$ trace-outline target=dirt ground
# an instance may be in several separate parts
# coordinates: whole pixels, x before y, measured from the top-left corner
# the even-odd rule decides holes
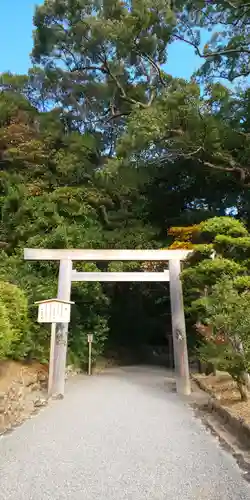
[[[223,372],[219,372],[216,376],[212,375],[206,376],[207,375],[196,374],[195,378],[200,380],[206,387],[211,394],[213,394],[223,407],[230,411],[233,416],[244,419],[245,422],[250,425],[250,393],[248,402],[241,402],[240,395],[235,383],[229,374]]]
[[[47,375],[48,371],[48,367],[42,365],[38,363],[33,363],[29,365],[13,361],[2,361],[0,364],[0,392],[4,392],[7,391],[11,384],[15,381],[19,382],[23,382],[31,381],[36,379],[38,375],[42,374]]]

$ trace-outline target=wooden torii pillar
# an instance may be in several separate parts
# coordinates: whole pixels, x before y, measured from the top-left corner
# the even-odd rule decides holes
[[[172,325],[176,383],[177,393],[188,396],[191,392],[186,334],[182,287],[180,276],[181,267],[180,263],[184,260],[190,252],[185,250],[85,250],[71,249],[67,250],[45,249],[24,249],[24,260],[49,261],[59,261],[58,299],[70,301],[71,291],[71,283],[75,281],[108,281],[112,282],[123,281],[156,282],[165,281],[170,281],[170,290]],[[162,272],[123,272],[119,273],[105,272],[78,272],[72,269],[72,261],[162,261],[169,261],[169,270]],[[57,324],[56,333],[56,341],[54,353],[54,372],[52,393],[54,397],[64,397],[68,331],[68,323]]]

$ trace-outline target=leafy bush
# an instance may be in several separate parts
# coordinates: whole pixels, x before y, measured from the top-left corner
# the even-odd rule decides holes
[[[0,294],[2,303],[4,304],[7,310],[11,324],[11,328],[13,333],[13,337],[15,341],[18,341],[26,331],[28,324],[28,304],[27,299],[23,291],[15,285],[7,282],[0,281]]]
[[[92,321],[90,317],[84,329],[81,324],[75,325],[71,335],[69,335],[69,346],[68,359],[69,363],[73,363],[74,365],[79,366],[84,369],[87,369],[89,347],[88,344],[87,334],[89,333],[93,334],[92,353],[92,361],[94,365],[99,355],[103,353],[105,341],[106,341],[108,332],[107,320],[96,315],[92,317]]]
[[[7,356],[10,352],[11,345],[13,340],[13,337],[11,327],[7,310],[5,306],[1,300],[0,301],[0,359],[3,359],[7,357]]]
[[[242,399],[247,400],[247,394],[245,389],[246,379],[246,374],[250,369],[250,292],[239,293],[235,287],[233,281],[226,278],[218,282],[213,288],[209,296],[203,298],[203,304],[205,313],[204,322],[211,325],[211,329],[209,335],[204,334],[204,341],[198,350],[199,356],[202,361],[206,360],[207,362],[212,363],[220,369],[227,371],[237,383]]]
[[[240,237],[249,236],[249,234],[243,223],[238,220],[231,217],[224,216],[226,217],[216,217],[212,218],[200,223],[199,228],[199,235],[202,240],[208,242],[206,243],[211,243],[217,235],[225,235],[230,236],[235,238]]]
[[[230,258],[240,262],[244,260],[250,258],[250,235],[247,237],[242,237],[234,238],[230,236],[222,235],[217,235],[214,241],[214,245],[215,251],[225,258]]]
[[[196,266],[185,269],[182,274],[182,279],[185,286],[190,287],[196,287],[202,291],[206,286],[213,286],[220,279],[225,275],[232,277],[236,277],[238,274],[243,273],[244,268],[237,263],[232,260],[219,258],[217,258],[212,260],[208,259],[199,262]]]
[[[213,341],[208,341],[201,343],[197,351],[198,359],[202,362],[212,365],[214,369],[228,372],[236,383],[241,396],[242,401],[248,399],[246,384],[246,380],[244,374],[246,371],[246,364],[244,358],[240,353],[235,351],[235,350],[231,344],[217,343]]]
[[[195,245],[192,253],[186,262],[182,277],[184,288],[185,307],[187,318],[187,324],[192,324],[192,337],[195,337],[195,343],[199,342],[198,355],[201,361],[211,364],[215,367],[228,371],[237,383],[242,399],[247,399],[246,387],[249,383],[247,375],[250,369],[250,278],[249,274],[250,262],[250,235],[245,227],[240,221],[230,217],[216,217],[200,223],[196,238],[204,244]]]
[[[233,281],[234,287],[240,292],[249,291],[250,293],[250,276],[246,275],[248,276],[240,276],[236,277]]]
[[[12,344],[11,356],[17,359],[23,358],[36,359],[43,363],[47,362],[49,358],[50,332],[49,325],[37,324],[37,307],[34,305],[35,301],[56,296],[58,264],[43,262],[25,262],[17,256],[8,257],[6,254],[2,253],[0,261],[0,277],[3,281],[8,278],[14,284],[8,283],[8,294],[10,295],[12,289],[17,289],[19,294],[28,297],[25,300],[28,305],[29,319],[25,316],[22,303],[18,306],[19,310],[13,316],[17,319],[13,327],[17,329],[20,321],[20,331],[16,331],[16,341]],[[93,353],[94,357],[101,353],[107,336],[107,306],[109,302],[100,283],[90,283],[75,283],[72,287],[72,300],[76,302],[72,308],[72,315],[69,330],[69,361],[73,359],[76,364],[85,366],[88,358],[87,333],[94,333]],[[85,263],[85,271],[97,271],[96,264]],[[76,264],[75,268],[81,268],[81,264]],[[26,329],[25,325],[26,319],[29,325]],[[16,285],[22,286],[23,292]],[[16,306],[10,306],[14,311]]]
[[[23,291],[15,285],[0,280],[0,303],[1,307],[0,311],[1,319],[1,339],[0,356],[5,357],[11,355],[13,358],[22,356],[26,337],[29,333],[28,308],[28,304],[27,299]]]

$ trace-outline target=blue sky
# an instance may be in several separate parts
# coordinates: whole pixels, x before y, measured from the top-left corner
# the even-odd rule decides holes
[[[38,0],[34,1],[30,0],[0,0],[0,44],[1,48],[0,61],[0,72],[10,71],[14,73],[25,73],[30,65],[29,55],[32,47],[32,19],[35,5],[43,3],[42,0]]]
[[[0,0],[0,44],[1,48],[0,61],[0,73],[8,71],[15,73],[26,73],[31,64],[29,55],[32,48],[32,32],[33,28],[32,21],[35,5],[43,4],[43,0]],[[192,48],[180,42],[176,42],[170,47],[168,63],[166,67],[166,71],[174,76],[178,77],[189,78],[194,71],[199,67],[201,61],[199,57],[195,56]]]

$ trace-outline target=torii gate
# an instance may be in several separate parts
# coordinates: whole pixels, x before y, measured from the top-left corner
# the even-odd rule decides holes
[[[172,326],[176,383],[177,393],[184,395],[190,395],[191,391],[188,358],[182,287],[180,278],[181,266],[181,261],[185,260],[190,251],[184,250],[126,250],[58,249],[42,249],[24,249],[24,259],[40,261],[59,261],[58,299],[70,301],[71,291],[71,283],[76,281],[123,282],[127,281],[134,282],[170,282],[170,293]],[[169,261],[168,269],[163,272],[78,272],[72,269],[72,261],[156,261]],[[57,324],[54,360],[52,395],[59,398],[64,396],[68,330],[68,323]]]

